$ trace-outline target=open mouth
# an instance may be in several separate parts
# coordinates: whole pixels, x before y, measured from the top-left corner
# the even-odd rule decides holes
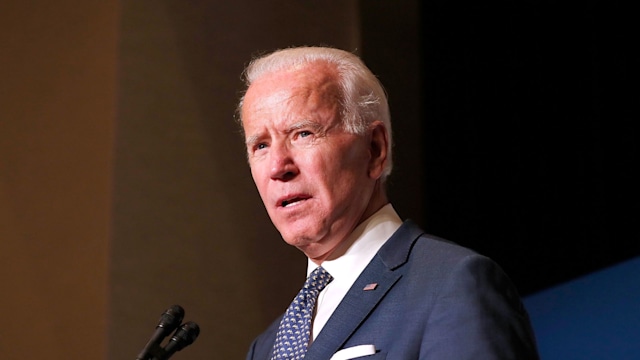
[[[294,197],[287,199],[281,201],[280,204],[281,207],[285,207],[292,206],[308,199],[308,197],[304,197],[296,196],[298,197]]]

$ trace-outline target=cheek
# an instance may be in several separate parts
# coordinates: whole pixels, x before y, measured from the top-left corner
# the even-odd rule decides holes
[[[250,169],[251,170],[251,174],[255,185],[261,197],[265,198],[264,197],[263,195],[265,194],[267,183],[265,180],[264,176],[265,172],[258,166],[254,165],[252,165]]]
[[[356,181],[367,174],[368,153],[361,148],[356,146],[344,149],[328,160],[328,165],[333,167],[336,171],[341,173],[342,177],[348,176],[351,181]]]
[[[357,151],[346,151],[335,156],[323,158],[321,167],[316,168],[315,176],[325,184],[326,190],[333,201],[340,203],[350,200],[366,188],[367,171],[366,162],[363,158],[362,153]]]

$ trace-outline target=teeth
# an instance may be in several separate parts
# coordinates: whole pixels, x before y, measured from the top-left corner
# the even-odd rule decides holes
[[[297,199],[286,200],[282,202],[282,206],[284,207],[288,207],[287,206],[300,201],[300,199],[296,198]]]

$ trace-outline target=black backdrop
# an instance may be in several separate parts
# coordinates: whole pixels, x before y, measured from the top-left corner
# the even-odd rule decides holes
[[[396,2],[362,1],[363,57],[382,80],[389,94],[396,134],[414,134],[397,138],[397,166],[390,182],[390,194],[401,215],[419,216],[418,222],[431,233],[448,238],[494,258],[505,268],[525,295],[640,254],[640,239],[637,227],[637,134],[635,127],[638,99],[637,82],[632,77],[638,64],[634,54],[638,47],[630,10],[617,1],[562,4],[541,1],[495,2],[405,1]],[[408,168],[410,155],[419,158],[419,168]],[[419,183],[406,187],[403,178],[419,177]]]

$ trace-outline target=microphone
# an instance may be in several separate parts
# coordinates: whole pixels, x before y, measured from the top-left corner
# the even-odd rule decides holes
[[[180,326],[180,327],[174,334],[167,345],[164,349],[164,354],[157,359],[162,360],[166,360],[170,357],[176,352],[181,350],[195,341],[198,336],[200,332],[199,326],[194,322],[190,321]]]
[[[148,360],[159,355],[158,353],[160,349],[159,345],[162,341],[168,335],[181,324],[184,316],[184,309],[178,305],[173,305],[162,314],[158,324],[154,333],[141,352],[136,358],[136,360]]]

